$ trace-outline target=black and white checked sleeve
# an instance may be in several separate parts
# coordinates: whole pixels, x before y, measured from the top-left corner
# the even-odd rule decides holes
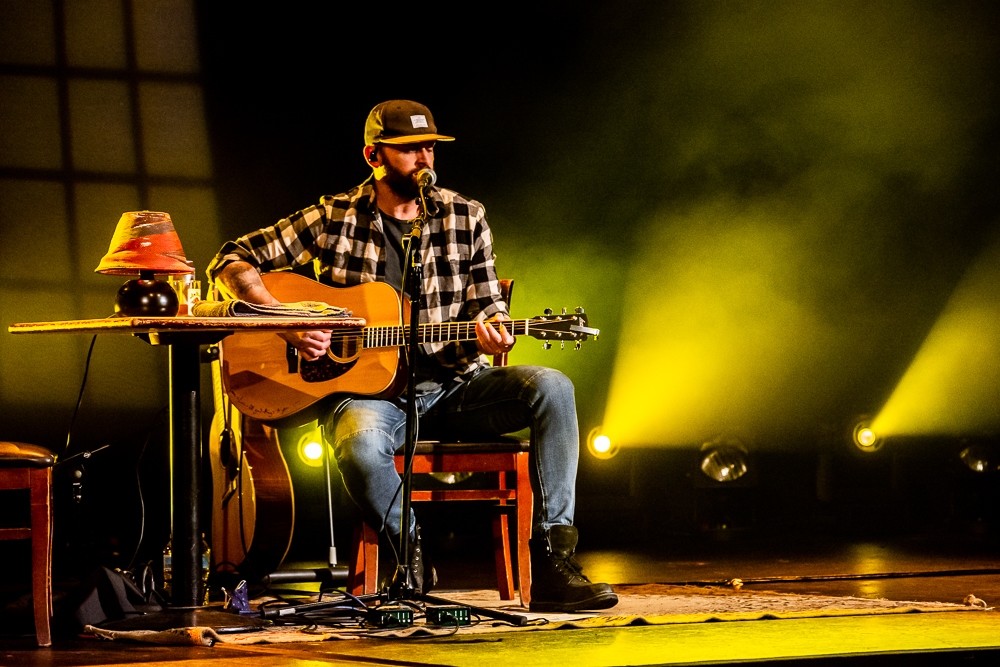
[[[207,270],[210,280],[214,282],[223,268],[236,260],[247,262],[262,272],[304,265],[312,260],[318,252],[317,242],[326,223],[326,208],[313,206],[281,220],[274,225],[252,232],[234,241],[227,242],[211,262]]]

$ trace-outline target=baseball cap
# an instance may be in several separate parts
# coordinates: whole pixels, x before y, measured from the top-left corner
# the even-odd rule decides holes
[[[432,114],[426,106],[409,100],[390,100],[376,105],[369,114],[365,126],[365,145],[374,145],[378,143],[391,144],[407,144],[433,140],[444,141],[454,141],[453,137],[438,134]]]

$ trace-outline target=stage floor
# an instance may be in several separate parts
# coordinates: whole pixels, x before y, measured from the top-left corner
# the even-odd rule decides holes
[[[280,645],[193,647],[166,647],[62,638],[50,649],[33,648],[33,637],[0,635],[0,665],[58,665],[137,664],[158,665],[245,664],[257,667],[313,664],[470,665],[481,667],[485,661],[498,664],[598,666],[792,661],[798,664],[952,664],[959,660],[987,661],[1000,657],[1000,611],[976,613],[934,613],[722,622],[681,625],[514,633],[413,640],[371,639]],[[663,583],[717,583],[740,577],[751,590],[959,603],[970,593],[992,605],[1000,603],[1000,553],[995,544],[969,539],[949,540],[935,539],[847,540],[820,538],[718,542],[685,541],[661,548],[591,550],[580,555],[591,578],[622,584]],[[459,562],[447,557],[439,563],[445,588],[488,587],[492,584],[491,562],[480,558]]]

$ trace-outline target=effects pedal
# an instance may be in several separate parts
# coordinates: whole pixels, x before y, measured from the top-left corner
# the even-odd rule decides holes
[[[370,625],[381,628],[393,628],[408,627],[413,625],[413,612],[411,608],[399,605],[384,605],[367,610],[366,620]]]
[[[471,625],[471,611],[468,606],[460,605],[442,605],[438,606],[426,606],[426,623],[429,625],[438,625],[443,626],[456,625],[460,626]]]

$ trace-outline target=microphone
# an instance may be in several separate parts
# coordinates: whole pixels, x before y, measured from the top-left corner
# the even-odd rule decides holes
[[[432,169],[425,167],[416,172],[414,177],[418,186],[422,190],[427,189],[435,184],[437,179],[436,174]]]

